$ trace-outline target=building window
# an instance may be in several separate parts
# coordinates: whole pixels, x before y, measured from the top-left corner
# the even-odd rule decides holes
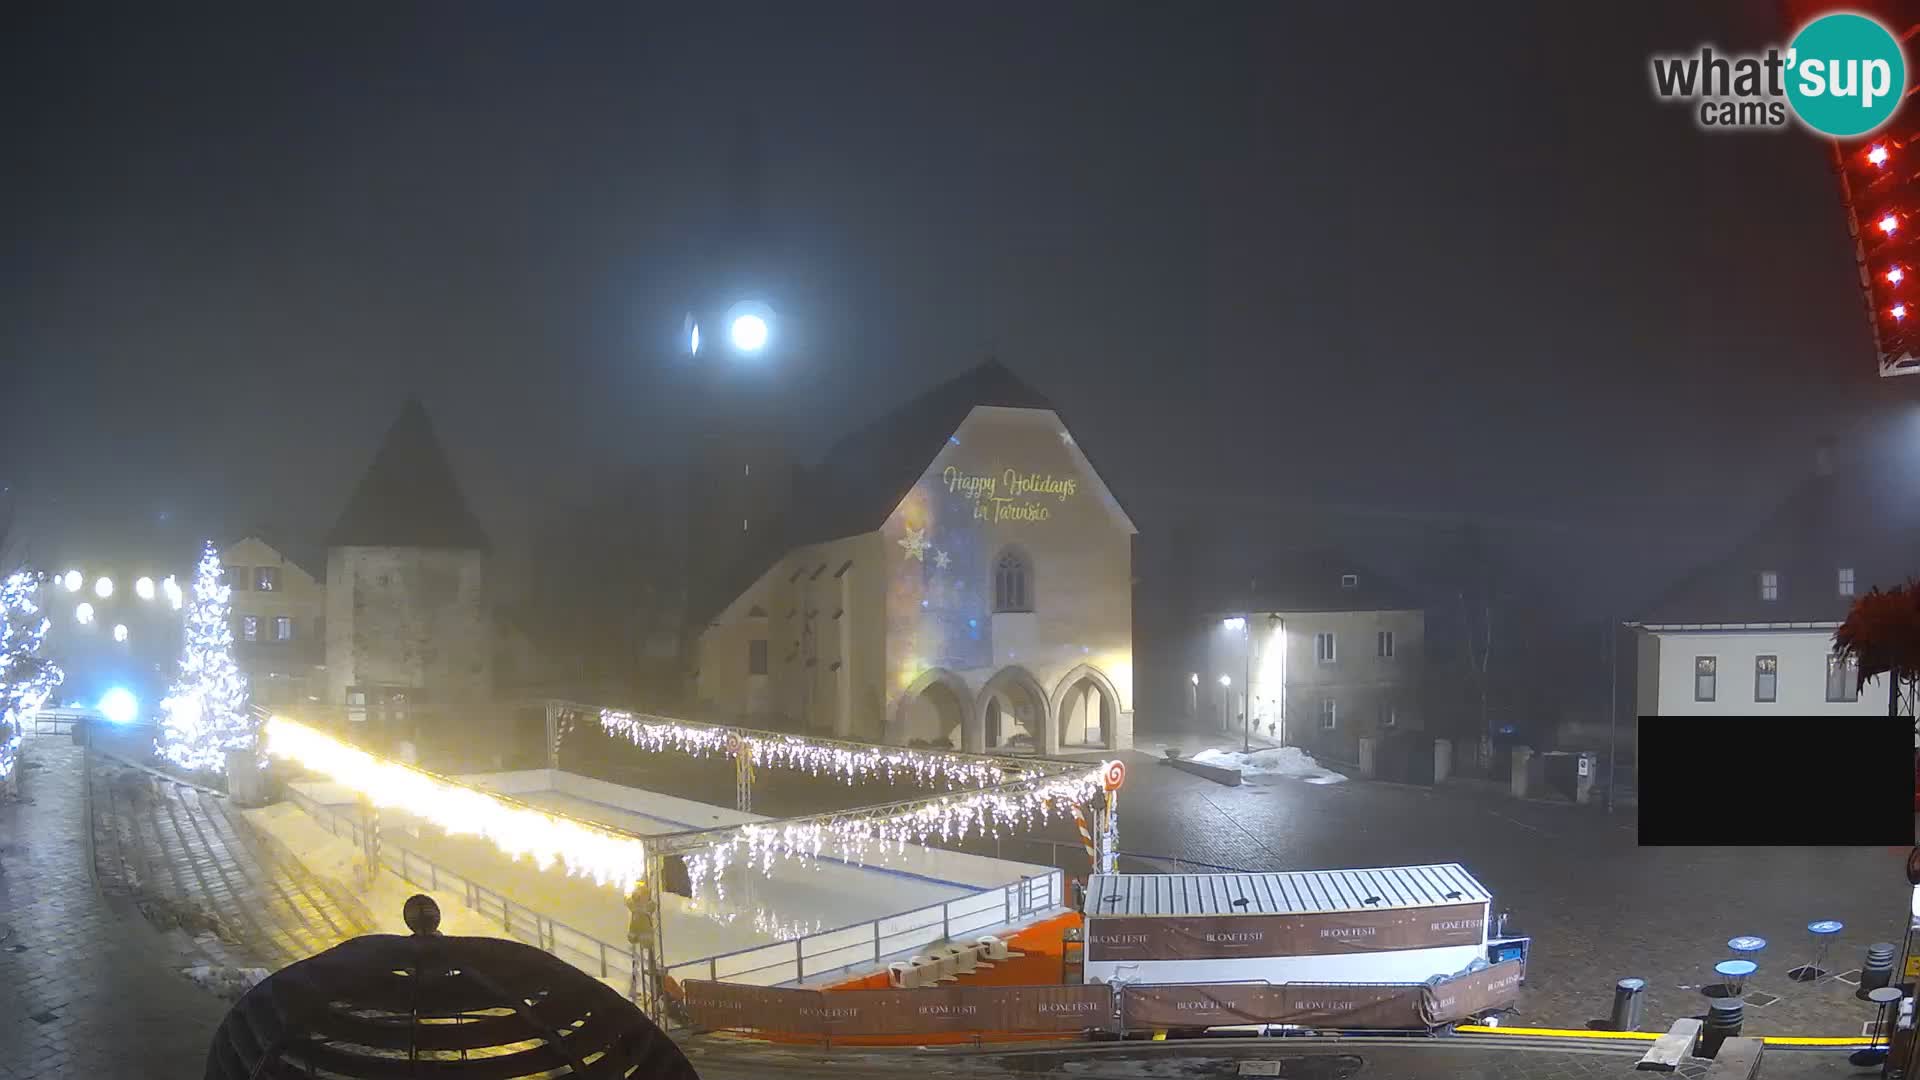
[[[1376,636],[1377,640],[1377,656],[1381,658],[1394,658],[1395,652],[1394,631],[1379,631]]]
[[[1700,702],[1711,702],[1716,699],[1717,685],[1717,658],[1710,656],[1698,656],[1695,661],[1695,701]]]
[[[1768,601],[1777,601],[1779,597],[1779,577],[1777,572],[1771,571],[1764,571],[1759,575],[1760,593],[1761,599]]]
[[[282,616],[274,618],[274,640],[278,642],[288,642],[293,640],[294,634],[293,621],[291,617]]]
[[[1762,655],[1756,657],[1755,675],[1755,702],[1777,702],[1777,673],[1778,657],[1774,655]]]
[[[1397,708],[1390,702],[1381,702],[1379,706],[1379,726],[1384,729],[1397,727]]]
[[[1838,595],[1845,597],[1851,597],[1856,595],[1855,572],[1854,568],[1840,568],[1837,573]]]
[[[1315,633],[1315,653],[1317,662],[1330,664],[1336,662],[1337,652],[1335,634],[1330,632]]]
[[[1025,555],[1016,549],[1009,548],[1002,551],[995,564],[994,591],[994,612],[1029,612],[1033,611],[1032,594],[1031,567]]]
[[[754,639],[749,642],[748,675],[768,675],[768,643],[766,639]]]
[[[1320,728],[1325,731],[1336,730],[1338,720],[1336,699],[1322,699],[1320,711]]]
[[[1343,574],[1341,581],[1341,588],[1350,590],[1358,588],[1358,578],[1356,574]]]
[[[249,587],[250,578],[248,568],[235,566],[227,567],[227,577],[230,588],[236,591],[246,591]]]
[[[1859,671],[1857,657],[1829,656],[1827,663],[1826,701],[1836,703],[1858,701]]]
[[[256,591],[277,591],[279,579],[279,569],[275,567],[259,567],[254,569],[254,587]]]
[[[244,641],[253,642],[260,640],[260,618],[256,616],[244,615],[239,617],[239,638]]]

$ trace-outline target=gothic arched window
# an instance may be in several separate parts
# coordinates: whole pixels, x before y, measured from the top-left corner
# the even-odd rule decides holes
[[[994,612],[1031,612],[1033,608],[1033,588],[1031,564],[1024,553],[1015,548],[1010,547],[1002,550],[995,562],[994,577]]]

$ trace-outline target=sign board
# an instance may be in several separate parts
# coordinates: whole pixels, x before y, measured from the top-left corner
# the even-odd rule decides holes
[[[1126,767],[1123,762],[1117,760],[1106,763],[1103,770],[1103,780],[1106,791],[1113,792],[1119,790],[1123,785],[1126,774]]]
[[[1592,762],[1589,758],[1583,756],[1578,759],[1577,774],[1582,777],[1590,775]]]
[[[1485,934],[1486,904],[1474,904],[1362,911],[1255,915],[1095,917],[1088,918],[1088,961],[1133,961],[1329,955],[1481,945]]]

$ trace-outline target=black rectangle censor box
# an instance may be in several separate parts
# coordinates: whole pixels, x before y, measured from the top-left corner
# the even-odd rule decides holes
[[[1639,843],[1644,846],[1912,846],[1915,838],[1915,727],[1911,717],[1737,716],[1645,716],[1638,720],[1637,779]]]

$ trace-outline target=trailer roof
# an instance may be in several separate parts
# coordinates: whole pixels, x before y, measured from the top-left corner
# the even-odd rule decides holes
[[[1087,916],[1191,916],[1314,913],[1455,905],[1491,901],[1491,894],[1460,864],[1439,864],[1409,867],[1261,873],[1094,875],[1086,892]]]

